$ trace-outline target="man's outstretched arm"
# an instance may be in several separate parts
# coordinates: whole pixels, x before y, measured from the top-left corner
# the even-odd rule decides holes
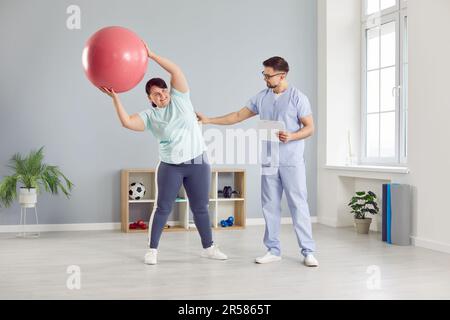
[[[221,117],[209,118],[202,114],[198,112],[196,112],[199,121],[200,121],[204,124],[227,125],[232,125],[238,123],[239,123],[252,117],[256,115],[256,114],[246,107],[245,107],[240,110],[226,115]]]

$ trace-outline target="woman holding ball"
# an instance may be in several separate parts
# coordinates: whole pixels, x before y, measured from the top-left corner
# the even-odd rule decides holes
[[[146,264],[155,265],[157,261],[158,247],[161,236],[181,186],[183,184],[190,202],[190,207],[194,216],[194,221],[200,236],[203,249],[201,256],[207,258],[218,260],[226,260],[227,256],[219,250],[213,242],[211,225],[208,211],[211,170],[206,154],[206,147],[190,97],[188,83],[182,71],[177,65],[166,58],[157,55],[146,46],[148,57],[159,65],[171,75],[170,90],[164,80],[158,78],[154,78],[148,81],[145,90],[152,107],[139,113],[128,115],[121,103],[118,95],[110,88],[100,88],[100,90],[112,98],[118,116],[123,127],[135,131],[149,131],[159,140],[159,147],[160,161],[156,169],[157,191],[157,203],[150,218],[148,243],[149,247],[144,259]]]

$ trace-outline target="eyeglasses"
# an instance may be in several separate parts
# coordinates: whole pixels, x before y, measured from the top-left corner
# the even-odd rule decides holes
[[[263,70],[262,74],[265,80],[266,78],[267,80],[279,75],[283,75],[286,73],[284,72],[283,72],[272,75],[265,74]]]

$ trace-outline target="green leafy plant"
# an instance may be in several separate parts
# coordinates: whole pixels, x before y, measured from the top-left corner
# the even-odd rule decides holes
[[[44,187],[44,190],[53,194],[57,194],[60,189],[66,196],[68,199],[70,196],[70,192],[74,186],[59,169],[57,166],[54,166],[43,163],[44,158],[43,151],[44,147],[42,147],[38,150],[33,150],[25,157],[24,157],[18,153],[14,154],[10,160],[8,167],[13,170],[13,174],[5,177],[0,183],[0,205],[7,207],[9,207],[17,197],[17,184],[21,183],[23,188],[31,189],[35,189],[38,194]]]
[[[351,213],[355,214],[354,215],[355,219],[365,219],[367,214],[371,214],[375,215],[379,213],[379,208],[377,202],[377,197],[372,191],[366,192],[362,192],[356,192],[356,196],[353,197],[348,205],[352,209]]]

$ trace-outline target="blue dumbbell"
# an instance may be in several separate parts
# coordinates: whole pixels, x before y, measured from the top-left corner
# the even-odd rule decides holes
[[[220,225],[224,228],[228,226],[228,225],[227,221],[223,220],[221,220],[220,223]]]
[[[226,221],[228,226],[233,226],[234,224],[234,217],[230,216]]]

